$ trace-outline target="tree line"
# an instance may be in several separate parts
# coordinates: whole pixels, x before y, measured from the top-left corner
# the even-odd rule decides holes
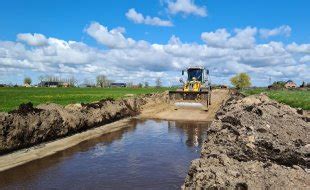
[[[78,80],[73,76],[64,78],[62,77],[50,75],[46,75],[44,76],[42,75],[38,77],[40,84],[42,84],[48,82],[55,82],[59,83],[64,84],[66,83],[68,86],[73,87],[77,86],[78,82]],[[96,87],[94,86],[101,87],[110,87],[111,85],[114,81],[109,79],[106,75],[97,75],[95,81],[95,83],[93,80],[89,79],[84,79],[83,83],[82,84],[87,87]],[[135,85],[131,82],[129,82],[125,84],[128,87],[141,87],[139,88],[145,87],[149,87],[149,82],[139,83]],[[25,77],[24,80],[24,85],[31,85],[33,80],[29,77]],[[156,87],[160,87],[162,86],[162,82],[160,78],[157,78],[155,82]]]

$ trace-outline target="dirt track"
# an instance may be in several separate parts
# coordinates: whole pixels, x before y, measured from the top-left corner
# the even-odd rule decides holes
[[[218,110],[222,104],[229,96],[229,91],[227,90],[220,90],[216,89],[212,91],[212,93],[211,100],[212,104],[208,109],[208,111],[203,111],[202,109],[192,108],[193,109],[185,108],[178,108],[173,105],[173,102],[157,102],[154,104],[147,105],[143,108],[141,113],[139,117],[144,118],[160,119],[169,120],[174,120],[197,121],[212,121],[214,118],[215,114]]]

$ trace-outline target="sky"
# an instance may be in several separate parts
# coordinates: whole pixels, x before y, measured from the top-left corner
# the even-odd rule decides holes
[[[300,84],[303,81],[310,82],[310,10],[310,1],[306,0],[293,1],[289,0],[278,1],[262,0],[253,1],[241,0],[134,0],[115,0],[111,1],[91,0],[87,1],[75,0],[7,0],[0,3],[0,83],[22,84],[25,77],[31,77],[34,83],[38,82],[40,76],[52,75],[64,78],[73,76],[78,79],[81,84],[85,81],[95,81],[96,75],[103,74],[112,80],[118,82],[148,82],[153,85],[157,77],[161,77],[164,85],[172,85],[177,84],[181,75],[181,70],[191,66],[203,66],[210,70],[211,83],[230,84],[229,79],[237,73],[244,72],[250,74],[253,86],[267,86],[271,81],[286,80],[293,80]]]

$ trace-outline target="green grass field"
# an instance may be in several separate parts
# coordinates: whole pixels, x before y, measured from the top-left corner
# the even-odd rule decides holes
[[[0,112],[6,112],[14,109],[18,107],[22,103],[32,102],[35,106],[42,103],[56,103],[61,105],[65,105],[73,103],[86,103],[100,100],[106,98],[110,98],[119,99],[123,97],[127,94],[132,94],[136,95],[143,94],[158,92],[162,92],[169,89],[167,88],[129,88],[28,88],[20,87],[12,88],[7,87],[3,88],[0,88]]]
[[[265,88],[259,88],[257,89],[250,89],[241,91],[244,95],[248,96],[249,95],[258,94],[263,92],[267,94],[270,98],[282,103],[289,105],[292,107],[297,108],[301,108],[305,110],[310,110],[310,91],[308,90],[269,90]]]

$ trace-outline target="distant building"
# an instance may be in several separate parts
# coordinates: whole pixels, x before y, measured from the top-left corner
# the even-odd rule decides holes
[[[284,84],[285,88],[296,88],[297,87],[296,82],[295,84],[292,80],[288,80],[285,84],[285,86]]]
[[[113,87],[126,87],[127,86],[126,83],[111,83],[110,86]]]
[[[85,84],[81,84],[78,86],[84,88],[88,87],[88,88],[92,87],[96,87],[96,85],[94,84],[87,84],[83,83]]]
[[[31,85],[27,83],[26,84],[25,82],[24,87],[31,87]]]
[[[70,87],[70,84],[65,82],[66,83],[62,83],[62,87]]]
[[[43,81],[39,83],[38,86],[41,87],[56,87],[63,86],[63,82],[55,82],[47,81]]]

